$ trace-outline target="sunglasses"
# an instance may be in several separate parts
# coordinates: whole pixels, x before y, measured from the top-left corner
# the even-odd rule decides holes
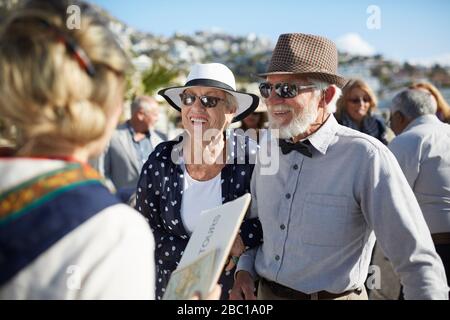
[[[264,82],[259,85],[260,95],[265,98],[270,98],[273,88],[275,88],[275,92],[277,96],[285,99],[293,98],[305,91],[312,89],[317,87],[314,85],[302,85],[286,83],[279,83],[273,84],[266,82]]]
[[[225,101],[227,100],[218,97],[210,96],[196,96],[192,94],[185,93],[181,93],[180,96],[182,103],[186,106],[190,106],[194,104],[196,100],[198,97],[200,101],[203,106],[207,108],[213,108],[217,106],[220,101]]]
[[[355,98],[347,100],[350,101],[350,102],[355,104],[360,103],[361,100],[365,103],[371,102],[371,99],[369,98],[363,97],[365,98]]]

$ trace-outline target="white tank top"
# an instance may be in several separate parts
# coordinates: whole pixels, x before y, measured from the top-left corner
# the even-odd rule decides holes
[[[181,215],[182,221],[186,229],[190,233],[192,233],[199,222],[202,211],[222,205],[222,203],[221,172],[215,177],[206,181],[199,181],[192,178],[184,166],[184,184],[181,208]]]

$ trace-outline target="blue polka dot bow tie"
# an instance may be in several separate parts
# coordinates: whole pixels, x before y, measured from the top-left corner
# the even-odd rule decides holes
[[[287,154],[294,150],[308,157],[312,158],[311,144],[309,140],[305,140],[302,142],[300,141],[296,143],[290,143],[286,141],[283,139],[279,139],[279,145],[283,154]]]

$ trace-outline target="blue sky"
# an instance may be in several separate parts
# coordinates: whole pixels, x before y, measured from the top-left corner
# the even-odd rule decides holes
[[[250,33],[268,37],[275,43],[279,34],[289,32],[300,32],[322,35],[338,42],[341,47],[362,48],[398,60],[426,61],[430,59],[446,61],[450,64],[450,0],[402,0],[398,1],[364,0],[315,1],[293,0],[239,0],[216,1],[196,0],[187,1],[177,0],[168,1],[136,0],[89,0],[106,9],[114,16],[136,29],[156,34],[169,36],[177,31],[190,34],[198,30],[208,30],[215,27],[229,33],[243,35]],[[366,9],[371,5],[379,6],[381,27],[377,30],[367,28],[366,23],[370,15]]]

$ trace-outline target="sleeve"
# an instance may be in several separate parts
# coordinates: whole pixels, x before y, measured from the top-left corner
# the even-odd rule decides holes
[[[155,239],[155,259],[157,276],[157,280],[161,279],[160,283],[164,283],[169,279],[162,278],[163,274],[175,269],[180,259],[188,239],[183,239],[174,235],[170,230],[166,228],[163,218],[162,208],[164,207],[163,199],[161,199],[162,191],[159,186],[164,175],[154,176],[154,168],[160,165],[151,154],[149,159],[144,165],[138,182],[136,196],[136,209],[144,216],[150,227]],[[166,274],[168,278],[171,274]]]
[[[258,172],[260,167],[258,162],[257,162],[254,169],[252,176],[250,185],[251,195],[251,201],[250,208],[249,212],[247,216],[250,219],[259,217],[258,216],[257,200],[256,193],[256,181],[258,177],[256,172]]]
[[[248,271],[252,276],[255,281],[258,277],[258,276],[254,266],[257,251],[259,247],[263,241],[263,231],[262,226],[258,218],[257,208],[256,193],[256,182],[257,176],[258,164],[256,164],[255,168],[252,175],[251,184],[251,195],[252,197],[250,210],[249,215],[248,223],[255,223],[256,225],[255,229],[258,229],[258,233],[255,234],[259,237],[254,239],[253,243],[246,242],[243,236],[244,244],[251,249],[247,250],[240,256],[238,264],[236,268],[235,274],[241,270]]]
[[[247,219],[242,222],[240,229],[240,234],[246,249],[257,247],[261,244],[263,240],[263,236],[261,224],[258,218],[251,219]]]
[[[255,269],[254,264],[256,256],[257,248],[253,248],[244,252],[240,257],[236,268],[235,275],[240,271],[246,271],[250,273],[254,281],[258,279],[258,275]]]
[[[156,245],[164,234],[165,230],[161,220],[160,201],[160,190],[158,189],[159,181],[152,174],[152,169],[149,167],[155,165],[151,157],[144,165],[138,181],[136,193],[136,210],[142,214],[147,221],[155,237]]]
[[[385,255],[390,259],[403,285],[406,299],[448,299],[448,291],[444,268],[440,259],[435,250],[429,231],[418,203],[401,170],[393,154],[386,147],[371,153],[367,159],[367,165],[363,167],[364,173],[360,175],[358,190],[360,199],[361,210],[368,224],[374,231],[378,242]]]
[[[420,162],[418,148],[417,144],[413,141],[409,139],[405,136],[400,135],[392,140],[390,144],[389,143],[389,148],[396,158],[411,188],[413,188],[420,171]]]

